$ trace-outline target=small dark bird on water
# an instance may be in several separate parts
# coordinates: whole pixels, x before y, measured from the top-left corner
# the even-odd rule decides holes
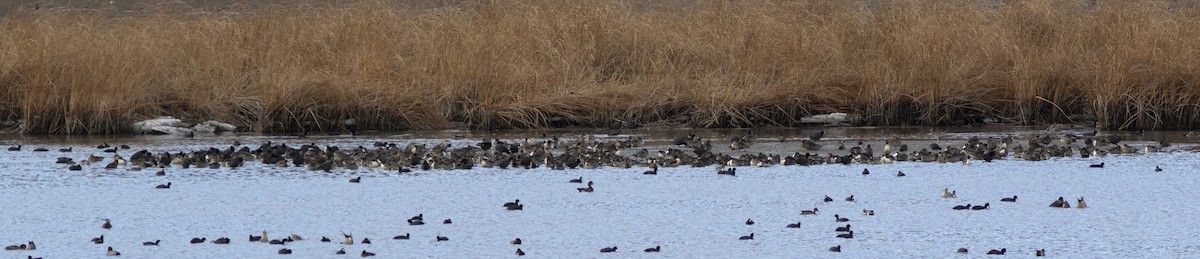
[[[1164,170],[1161,167],[1157,166],[1156,166],[1154,170],[1156,172],[1161,172]]]
[[[1105,163],[1101,162],[1103,163],[1097,164],[1093,164],[1088,167],[1092,168],[1104,168],[1105,164]]]

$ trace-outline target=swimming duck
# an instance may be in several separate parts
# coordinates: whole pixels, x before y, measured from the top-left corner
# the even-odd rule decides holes
[[[845,238],[849,239],[854,238],[854,236],[853,231],[846,231],[848,232],[844,234],[840,234],[835,237],[841,238]]]
[[[73,171],[78,171],[82,170],[82,166],[78,164],[74,165],[72,165],[68,167],[68,170]]]
[[[825,202],[830,202],[834,200],[830,197],[826,195],[823,200]]]
[[[745,222],[746,225],[754,225],[755,222],[750,219],[747,219]]]
[[[845,201],[850,202],[855,202],[855,198],[854,195],[852,195],[848,197],[845,200]]]
[[[192,238],[190,241],[191,244],[195,244],[202,243],[206,241],[206,238],[202,238],[204,237],[200,238]]]
[[[143,245],[146,246],[158,246],[160,242],[160,240],[157,240],[153,242],[143,242]]]
[[[615,246],[611,247],[606,247],[601,249],[600,252],[603,253],[609,253],[617,251],[617,247]]]
[[[897,177],[902,177],[907,175],[901,171],[897,173]]]
[[[1063,207],[1063,204],[1066,203],[1063,197],[1059,197],[1058,199],[1052,202],[1049,206],[1050,207],[1060,208]]]
[[[785,227],[788,228],[800,228],[801,226],[801,222],[798,222],[796,223],[789,224]]]
[[[971,208],[971,204],[967,204],[965,205],[961,205],[955,206],[951,209],[956,210],[966,210]]]
[[[835,230],[835,232],[846,232],[850,231],[851,227],[850,223],[843,227],[837,227]]]
[[[987,252],[987,254],[992,255],[1004,255],[1006,252],[1006,248],[1002,248],[1001,250],[996,250],[994,249]]]
[[[525,251],[524,253],[519,247],[516,251],[516,255],[518,256],[522,256],[525,255]]]
[[[838,246],[831,247],[827,250],[829,251],[832,252],[841,252],[841,247],[839,244]]]
[[[968,249],[966,248],[959,248],[957,251],[957,253],[967,254],[968,253]]]
[[[281,254],[292,254],[292,249],[282,248],[276,253]]]
[[[1154,170],[1156,172],[1161,172],[1164,170],[1161,167],[1157,166],[1156,166]]]
[[[369,238],[363,238],[363,240],[359,243],[362,244],[371,244],[371,240],[370,242]]]
[[[864,168],[864,170],[860,173],[863,175],[869,175],[870,173],[868,169]]]
[[[361,181],[361,176],[353,178],[352,178],[348,181],[351,183],[360,183]]]
[[[751,233],[751,234],[747,236],[743,236],[739,237],[739,240],[753,240],[754,238],[754,233]]]
[[[346,245],[350,245],[354,244],[353,238],[352,235],[347,234],[343,233],[344,238],[342,244]]]
[[[10,245],[5,247],[5,250],[26,250],[27,246],[25,244],[21,244],[19,245]]]
[[[1087,208],[1086,202],[1085,202],[1083,197],[1081,197],[1077,199],[1077,208]]]
[[[91,243],[92,242],[95,244],[103,244],[104,242],[104,235],[101,235],[101,236],[91,239]]]
[[[405,235],[398,235],[394,237],[393,236],[393,240],[409,240],[410,238],[410,233],[406,233]]]
[[[345,252],[344,248],[342,248],[335,252],[336,255],[343,255],[347,253]]]
[[[173,183],[169,182],[166,184],[160,184],[155,187],[157,189],[169,189]]]
[[[367,257],[374,256],[377,254],[369,252],[368,252],[364,250],[360,253],[360,257]]]
[[[8,148],[7,150],[10,151],[20,151],[22,147],[21,145],[16,145],[18,146],[13,146]]]
[[[973,206],[972,205],[971,210],[980,210],[989,209],[990,207],[990,203],[985,203],[984,205],[979,205]]]
[[[805,210],[801,211],[801,215],[816,215],[819,210],[817,209],[819,208],[815,208],[812,210]]]
[[[435,241],[447,241],[449,240],[448,237],[438,235],[438,237],[437,235]]]
[[[583,181],[583,177],[580,177],[576,179],[572,179],[568,182],[571,183],[582,183]]]
[[[1015,202],[1017,201],[1017,197],[1015,194],[1013,197],[1009,198],[1003,198],[1002,197],[1001,202]]]
[[[1092,164],[1088,166],[1091,168],[1103,168],[1105,164],[1106,163],[1102,163],[1104,162],[1097,164]]]
[[[875,214],[873,210],[864,209],[863,211],[863,215],[870,216],[876,215]]]
[[[843,218],[836,214],[835,215],[835,222],[846,222],[850,220],[847,218]]]
[[[590,181],[587,183],[587,187],[579,188],[576,189],[580,192],[593,192],[594,190],[592,181]]]
[[[522,244],[522,240],[520,238],[516,238],[510,242],[511,244],[516,245],[520,245]]]
[[[1035,250],[1035,256],[1038,257],[1042,257],[1046,255],[1045,253],[1045,249],[1037,249],[1039,250]]]
[[[109,219],[104,219],[104,223],[102,224],[102,228],[105,229],[111,229],[112,227],[112,225]]]
[[[660,246],[655,246],[657,247],[649,248],[645,249],[644,252],[660,252]]]
[[[736,176],[736,168],[731,168],[727,170],[723,170],[724,168],[724,166],[719,166],[717,170],[717,174],[719,175],[723,175]]]
[[[451,219],[445,219],[443,222],[443,224],[452,224],[452,223]]]
[[[212,243],[217,244],[228,244],[230,243],[230,239],[225,237],[220,237],[212,242]]]
[[[263,236],[259,236],[249,235],[248,241],[251,242],[256,242],[261,241]],[[264,234],[265,236],[265,232],[264,230]]]
[[[651,166],[652,170],[646,171],[642,173],[645,175],[657,175],[658,168],[657,164],[652,163]]]
[[[111,246],[107,248],[107,252],[106,255],[109,256],[119,256],[122,254],[117,251],[115,251]]]

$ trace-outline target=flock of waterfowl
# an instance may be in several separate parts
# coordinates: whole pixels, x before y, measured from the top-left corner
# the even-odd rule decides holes
[[[132,151],[126,144],[116,147],[105,144],[96,147],[110,156],[89,155],[78,160],[66,156],[57,158],[56,163],[67,165],[67,170],[80,171],[95,164],[102,164],[105,170],[124,169],[128,170],[157,169],[155,175],[164,176],[167,168],[238,168],[250,162],[276,167],[303,167],[310,171],[359,170],[380,170],[407,173],[416,170],[464,170],[476,167],[529,169],[543,166],[555,170],[575,169],[647,167],[646,175],[657,175],[659,167],[704,166],[717,165],[715,174],[737,177],[736,167],[797,166],[824,164],[874,164],[906,161],[968,164],[972,161],[990,161],[1009,158],[1038,161],[1052,157],[1079,156],[1083,157],[1159,151],[1171,144],[1162,141],[1137,148],[1120,142],[1122,138],[1097,136],[1093,133],[1084,135],[1034,136],[1021,140],[1012,137],[970,138],[961,143],[943,146],[935,142],[919,149],[911,148],[896,138],[886,140],[877,153],[873,145],[857,141],[856,145],[847,147],[846,140],[828,141],[821,130],[799,141],[796,147],[808,153],[772,154],[744,152],[760,140],[753,133],[728,137],[729,153],[714,150],[713,140],[691,134],[673,139],[670,146],[656,151],[641,147],[647,142],[637,135],[606,142],[585,134],[570,140],[547,136],[540,140],[505,141],[496,138],[458,147],[446,139],[437,144],[376,142],[371,148],[361,146],[346,148],[308,144],[293,146],[282,143],[267,142],[257,146],[247,146],[236,143],[223,149],[214,147],[188,152],[154,152],[146,150]],[[268,239],[264,230],[259,236],[250,235],[248,241],[281,245],[302,240],[300,236],[292,235],[278,239]],[[584,185],[575,189],[582,193],[595,191],[594,183],[579,176],[567,182]],[[856,237],[850,225],[836,227],[836,238],[851,239]],[[989,201],[981,205],[954,205],[953,210],[985,210],[991,208]],[[189,240],[193,244],[203,243],[228,244],[231,239],[223,237],[208,242],[204,236]],[[24,244],[7,246],[5,250],[35,250],[34,241]],[[508,211],[523,210],[524,204],[517,200],[502,205]],[[409,225],[424,225],[423,213],[406,220]],[[1069,204],[1060,197],[1050,207],[1071,208]],[[343,234],[342,245],[354,244],[352,235]],[[943,198],[956,198],[958,192],[944,189]],[[798,215],[817,215],[819,208],[801,211]],[[117,256],[122,254],[112,247],[107,247],[106,255]],[[643,252],[661,252],[662,247],[656,244]],[[156,185],[155,189],[171,189],[172,182]],[[840,223],[851,220],[835,214],[833,222]],[[105,235],[92,239],[94,244],[105,244]],[[395,240],[407,240],[412,237],[408,233],[391,238]],[[618,247],[600,248],[601,253],[617,252]],[[1002,248],[986,253],[1004,255],[1008,249]],[[23,151],[23,145],[10,146],[7,151]],[[143,242],[144,246],[158,246],[161,240]],[[788,223],[787,228],[801,228],[802,222]],[[75,149],[70,147],[57,150],[63,153],[74,153]],[[358,255],[365,257],[376,255],[363,249]],[[1087,208],[1081,196],[1077,201],[1078,208]],[[839,245],[827,249],[832,252],[841,252],[843,248]],[[754,240],[755,232],[737,239]],[[349,180],[353,184],[363,181],[360,175]],[[101,228],[110,229],[112,224],[107,218]],[[291,249],[280,248],[278,254],[291,254]],[[875,210],[863,210],[863,216],[875,215]],[[1018,196],[1013,196],[1000,202],[1016,202]],[[435,241],[449,241],[448,237],[437,235]],[[844,201],[855,202],[856,198],[851,194]],[[518,248],[514,254],[521,256],[527,253]],[[36,148],[33,152],[50,152],[45,148]],[[359,244],[370,244],[370,240],[364,237]],[[511,244],[519,245],[523,242],[517,237]],[[1044,256],[1045,250],[1036,250],[1035,255]],[[823,202],[833,202],[832,198],[825,195]],[[745,225],[754,225],[754,220],[746,219]],[[967,253],[967,248],[960,248],[958,253]],[[320,242],[332,242],[323,236]],[[334,254],[346,254],[344,248]],[[1102,162],[1091,167],[1104,167]],[[865,168],[861,174],[871,174]],[[452,224],[447,218],[442,224]]]

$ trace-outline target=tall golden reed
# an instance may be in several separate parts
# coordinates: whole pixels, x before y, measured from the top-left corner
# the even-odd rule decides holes
[[[433,9],[374,3],[319,7],[262,7],[239,13],[204,13],[175,8],[115,14],[113,10],[59,11],[29,9],[0,18],[0,92],[0,118],[22,119],[22,133],[96,134],[126,132],[131,121],[172,114],[189,120],[218,119],[264,131],[294,130],[300,121],[316,121],[322,129],[334,129],[343,118],[356,118],[362,128],[444,128],[458,121],[482,128],[544,127],[559,115],[585,125],[606,126],[615,123],[664,121],[699,127],[795,125],[803,115],[848,111],[880,125],[943,125],[990,115],[1025,124],[1082,120],[1073,114],[1091,114],[1103,128],[1195,128],[1200,116],[1200,8],[1181,6],[1174,1],[989,1],[913,0],[905,1],[769,0],[676,2],[515,0],[490,1]]]

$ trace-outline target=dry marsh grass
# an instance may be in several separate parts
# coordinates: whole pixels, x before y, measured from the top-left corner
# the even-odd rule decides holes
[[[0,119],[20,119],[22,133],[95,134],[124,132],[132,121],[170,114],[193,120],[219,119],[263,131],[294,131],[301,121],[315,121],[322,130],[338,129],[343,118],[356,118],[362,129],[437,129],[462,121],[478,128],[543,128],[564,117],[585,126],[606,127],[615,123],[666,122],[698,127],[744,127],[762,125],[797,125],[801,116],[831,112],[859,113],[871,125],[943,125],[976,121],[988,115],[1019,124],[1070,122],[1079,114],[1091,115],[1100,127],[1114,129],[1196,128],[1200,113],[1200,9],[1165,1],[979,1],[898,0],[881,3],[814,0],[705,1],[651,5],[636,1],[517,1],[480,1],[437,10],[376,2],[320,7],[261,7],[238,13],[198,13],[183,9],[162,8],[125,13],[109,10],[22,10],[0,18],[0,92]]]

